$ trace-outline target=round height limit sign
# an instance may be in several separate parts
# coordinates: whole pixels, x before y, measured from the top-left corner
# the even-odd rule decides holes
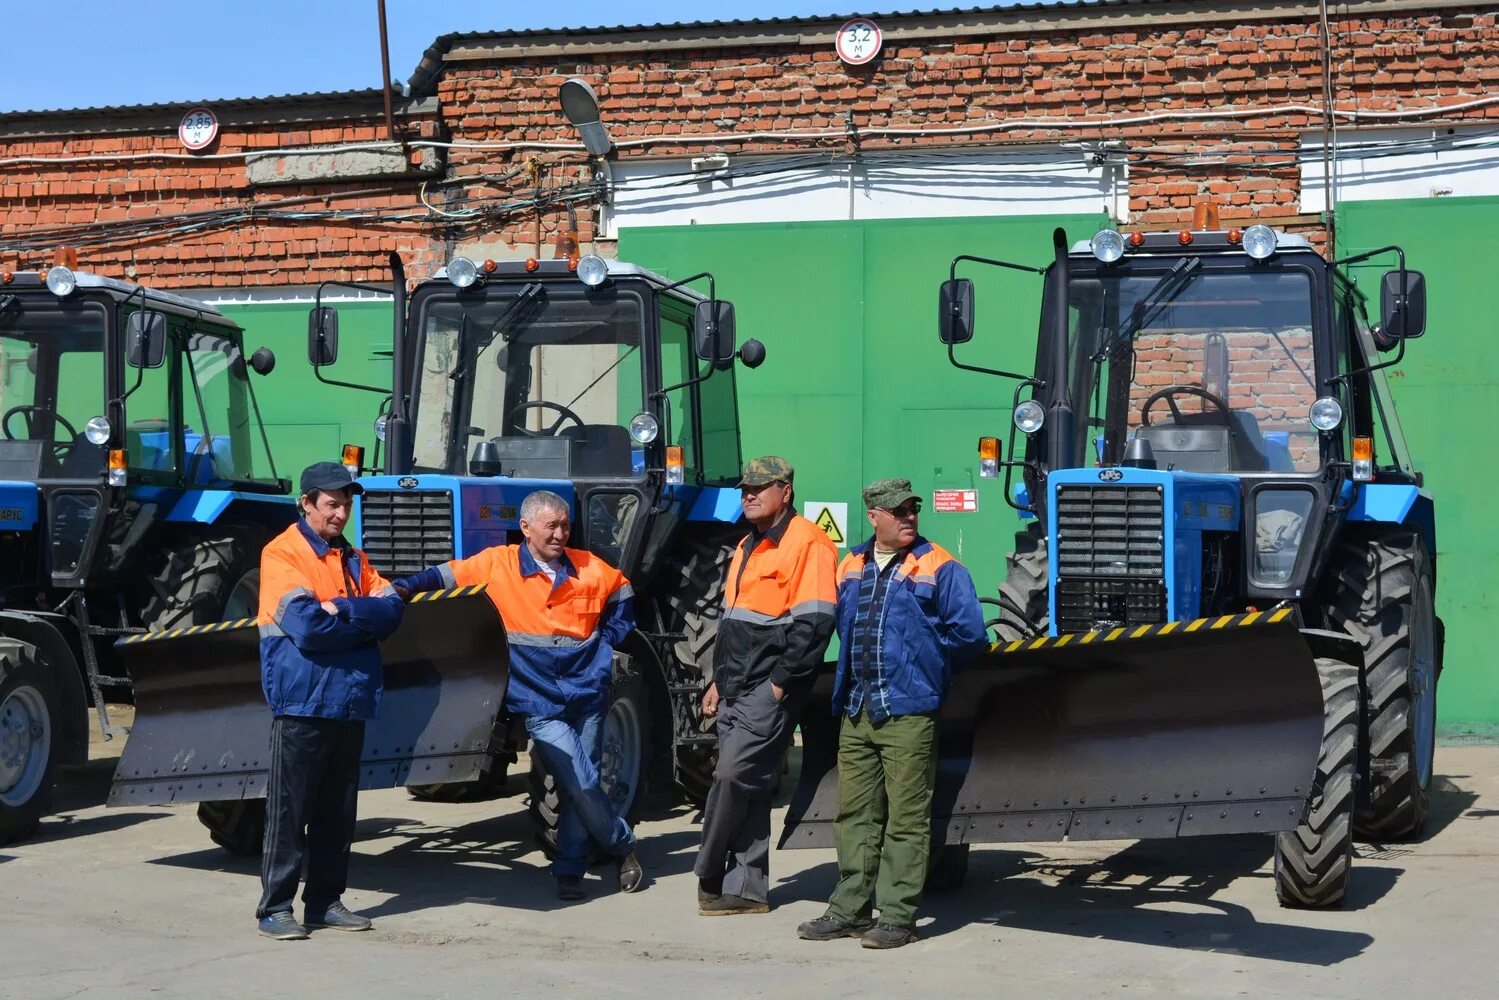
[[[861,65],[869,63],[879,54],[882,44],[882,34],[879,28],[873,21],[866,18],[854,18],[844,23],[838,30],[835,40],[835,46],[838,56],[846,65]]]
[[[211,145],[218,136],[219,125],[213,113],[205,108],[197,108],[188,112],[180,122],[178,130],[179,139],[185,148],[191,151],[199,151]]]

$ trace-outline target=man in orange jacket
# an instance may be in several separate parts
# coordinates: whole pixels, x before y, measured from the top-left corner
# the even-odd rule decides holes
[[[792,508],[794,468],[785,459],[767,455],[746,464],[741,479],[741,504],[752,530],[736,548],[728,570],[723,609],[715,642],[713,681],[703,699],[703,715],[717,717],[719,757],[703,816],[703,841],[696,863],[699,913],[705,916],[768,912],[771,783],[792,736],[799,709],[821,663],[834,626],[836,547],[824,532]]]
[[[259,625],[263,688],[273,716],[262,866],[263,893],[256,913],[261,934],[279,940],[307,938],[307,929],[293,917],[293,902],[306,860],[305,923],[350,931],[369,929],[371,921],[348,910],[342,901],[356,816],[358,777],[366,721],[377,717],[383,681],[378,643],[400,626],[404,605],[392,587],[373,569],[364,553],[348,545],[342,534],[359,487],[343,464],[324,462],[309,466],[301,475],[299,501],[303,517],[266,545],[261,558]]]
[[[641,887],[645,877],[635,853],[634,833],[600,786],[601,724],[608,702],[614,650],[634,628],[633,590],[621,572],[590,552],[565,547],[571,536],[568,501],[553,492],[539,490],[527,495],[518,513],[524,544],[489,547],[469,558],[441,564],[393,583],[402,592],[484,584],[505,626],[510,654],[510,675],[506,695],[506,708],[524,717],[533,748],[555,780],[563,799],[552,871],[560,899],[581,900],[591,840],[616,859],[619,889],[629,893]]]

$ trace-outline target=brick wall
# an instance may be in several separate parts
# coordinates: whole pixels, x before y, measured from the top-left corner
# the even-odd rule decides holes
[[[1285,162],[1305,129],[1321,127],[1316,114],[1127,123],[1138,115],[1320,104],[1322,64],[1315,18],[1237,24],[1163,18],[1161,27],[1141,28],[1140,9],[1129,27],[1001,31],[965,36],[903,37],[902,26],[920,19],[885,19],[885,52],[866,68],[842,66],[826,41],[693,49],[662,46],[631,48],[622,35],[610,53],[568,58],[505,54],[448,62],[435,77],[440,112],[401,124],[407,138],[493,143],[577,141],[556,107],[556,87],[574,74],[594,82],[615,142],[657,137],[658,144],[620,149],[626,158],[853,148],[844,126],[851,112],[861,149],[1118,139],[1137,152],[1130,165],[1130,212],[1140,226],[1170,228],[1188,220],[1197,199],[1219,200],[1224,224],[1252,218],[1272,220],[1321,240],[1319,222],[1299,215],[1299,171]],[[251,190],[241,160],[0,165],[0,247],[18,236],[66,226],[231,208],[268,212],[297,206],[417,214],[414,220],[293,221],[268,217],[131,243],[121,240],[80,250],[82,265],[115,276],[133,275],[163,287],[306,284],[315,279],[380,279],[385,251],[400,251],[412,275],[428,274],[453,246],[483,245],[487,254],[524,256],[553,241],[568,215],[554,204],[591,177],[580,155],[555,149],[450,149],[447,183],[431,187],[427,200],[444,212],[478,211],[467,218],[443,217],[422,207],[416,182],[376,182]],[[1492,11],[1447,6],[1421,15],[1333,18],[1333,57],[1339,106],[1367,111],[1456,105],[1499,92],[1499,27]],[[325,123],[227,129],[213,152],[226,153],[298,144],[378,140],[384,131],[377,112]],[[137,134],[0,139],[0,157],[178,152],[174,121]],[[1094,118],[1109,124],[1066,129],[1037,126],[946,136],[879,136],[878,128],[955,127],[1039,117]],[[677,137],[811,130],[839,133],[813,142],[750,138],[688,143]],[[1454,122],[1499,121],[1498,104],[1444,116]],[[591,201],[574,203],[581,239],[593,237]],[[526,205],[537,199],[554,203],[540,214]]]

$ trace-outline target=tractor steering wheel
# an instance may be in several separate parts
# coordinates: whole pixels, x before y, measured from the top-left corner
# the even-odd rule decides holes
[[[1220,396],[1198,386],[1184,385],[1169,385],[1151,394],[1142,404],[1140,413],[1143,426],[1151,426],[1150,408],[1157,402],[1165,399],[1175,422],[1181,424],[1183,415],[1177,406],[1174,397],[1178,395],[1189,395],[1201,398],[1213,404],[1221,412],[1224,425],[1230,425],[1230,407],[1228,402]]]
[[[527,401],[514,407],[505,415],[514,425],[515,433],[520,436],[536,438],[556,436],[564,423],[569,420],[581,428],[585,423],[576,413],[564,405],[545,400]],[[533,409],[551,409],[559,412],[559,417],[549,426],[538,431],[534,431],[524,428],[518,418],[523,411]]]
[[[0,428],[8,440],[34,440],[35,422],[31,414],[46,414],[50,411],[45,407],[24,404],[7,409],[0,418]],[[57,424],[70,434],[68,440],[51,442],[55,458],[60,462],[75,445],[79,435],[75,427],[59,413],[52,412],[55,433]],[[18,438],[9,427],[12,417],[23,413],[26,426],[25,436]]]

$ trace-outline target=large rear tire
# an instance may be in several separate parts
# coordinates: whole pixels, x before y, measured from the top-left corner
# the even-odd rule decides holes
[[[1384,841],[1420,838],[1429,814],[1434,757],[1438,668],[1440,663],[1440,629],[1434,611],[1434,569],[1421,534],[1403,528],[1345,541],[1341,547],[1342,567],[1329,617],[1333,625],[1358,639],[1365,651],[1362,685],[1366,704],[1365,728],[1360,735],[1368,756],[1368,793],[1355,815],[1355,832],[1359,837]]]
[[[628,656],[616,655],[609,700],[600,730],[601,751],[599,769],[601,788],[618,813],[632,824],[642,799],[647,770],[651,715],[648,685]],[[537,843],[548,858],[555,857],[558,825],[563,802],[555,780],[533,748],[528,776],[529,798],[528,811]],[[593,861],[603,860],[595,844]]]
[[[1360,692],[1358,667],[1335,660],[1319,658],[1316,662],[1324,699],[1324,726],[1321,750],[1306,815],[1296,830],[1276,835],[1274,870],[1277,897],[1282,906],[1293,908],[1325,908],[1339,905],[1345,897],[1351,874],[1354,811],[1356,798]]]
[[[1049,572],[1048,541],[1039,523],[1032,522],[1016,534],[1015,551],[1008,556],[1006,577],[999,587],[1000,615],[993,627],[1000,641],[1006,642],[1047,634],[1049,627]]]
[[[217,525],[212,534],[182,539],[168,551],[150,581],[152,595],[142,611],[143,623],[152,631],[250,618],[258,613],[259,558],[265,539],[264,532],[255,525]],[[200,802],[196,813],[215,843],[236,855],[255,855],[261,852],[265,822],[264,799]]]
[[[706,690],[713,680],[713,653],[730,560],[743,532],[738,526],[726,526],[724,530],[684,539],[683,544],[688,547],[682,565],[682,584],[667,597],[673,628],[685,637],[674,645],[675,663],[667,683],[684,691],[672,696],[673,736],[712,737],[716,732],[714,721],[701,716],[701,692]],[[676,744],[674,756],[675,779],[691,803],[700,807],[705,804],[717,762],[716,743]]]
[[[47,813],[62,745],[59,691],[49,670],[37,659],[35,647],[14,639],[0,638],[0,846],[33,836],[43,816]]]

